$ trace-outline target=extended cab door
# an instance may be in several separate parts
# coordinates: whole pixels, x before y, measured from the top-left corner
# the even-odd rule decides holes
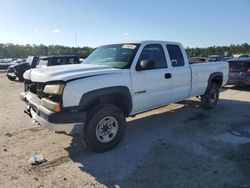
[[[144,111],[164,105],[170,102],[172,98],[172,82],[171,69],[168,67],[166,59],[166,52],[162,44],[146,44],[141,46],[134,60],[133,65],[131,68],[132,88],[133,94],[132,92],[133,100],[133,109],[132,113],[136,113]],[[147,64],[146,68],[141,68],[141,63]]]
[[[173,90],[173,102],[176,102],[184,99],[188,97],[190,93],[191,87],[191,71],[186,55],[184,57],[185,52],[183,47],[175,43],[171,44],[166,45],[170,60],[172,69],[172,78],[173,86],[172,84]]]

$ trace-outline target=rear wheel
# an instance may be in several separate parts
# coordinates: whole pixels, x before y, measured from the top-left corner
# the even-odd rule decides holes
[[[104,152],[113,149],[121,140],[125,133],[126,123],[125,117],[122,111],[117,107],[113,105],[109,104],[103,104],[105,105],[100,105],[93,109],[90,113],[90,115],[86,124],[83,131],[84,137],[83,137],[86,144],[90,149],[91,150],[97,152]]]
[[[209,87],[206,91],[204,95],[201,96],[201,107],[207,109],[211,109],[215,107],[216,107],[219,97],[219,88],[217,84],[215,83],[211,83]]]

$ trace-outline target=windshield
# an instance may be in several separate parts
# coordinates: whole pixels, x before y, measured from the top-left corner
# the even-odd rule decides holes
[[[129,68],[132,62],[139,45],[137,44],[113,44],[115,45],[110,45],[102,46],[96,49],[83,63],[86,64],[107,65],[116,68],[124,69]]]

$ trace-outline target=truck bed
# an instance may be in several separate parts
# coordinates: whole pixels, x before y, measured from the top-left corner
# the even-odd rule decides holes
[[[212,71],[214,73],[218,72],[222,72],[223,73],[223,77],[224,79],[222,85],[225,85],[228,79],[228,62],[212,62],[210,63],[204,63],[194,64],[190,64],[190,66],[192,73],[192,80],[190,96],[196,96],[200,95],[204,93],[207,87],[209,77]]]

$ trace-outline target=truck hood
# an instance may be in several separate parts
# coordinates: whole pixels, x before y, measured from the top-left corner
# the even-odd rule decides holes
[[[109,66],[98,65],[78,64],[76,65],[68,65],[52,66],[48,67],[38,68],[27,70],[24,74],[24,78],[28,80],[30,80],[34,82],[40,82],[59,81],[67,81],[73,79],[81,78],[106,74],[118,73],[122,71],[119,69],[113,68]]]
[[[13,68],[22,67],[26,67],[27,63],[28,65],[30,64],[26,62],[22,62],[24,63],[13,64],[9,66],[9,68]]]

